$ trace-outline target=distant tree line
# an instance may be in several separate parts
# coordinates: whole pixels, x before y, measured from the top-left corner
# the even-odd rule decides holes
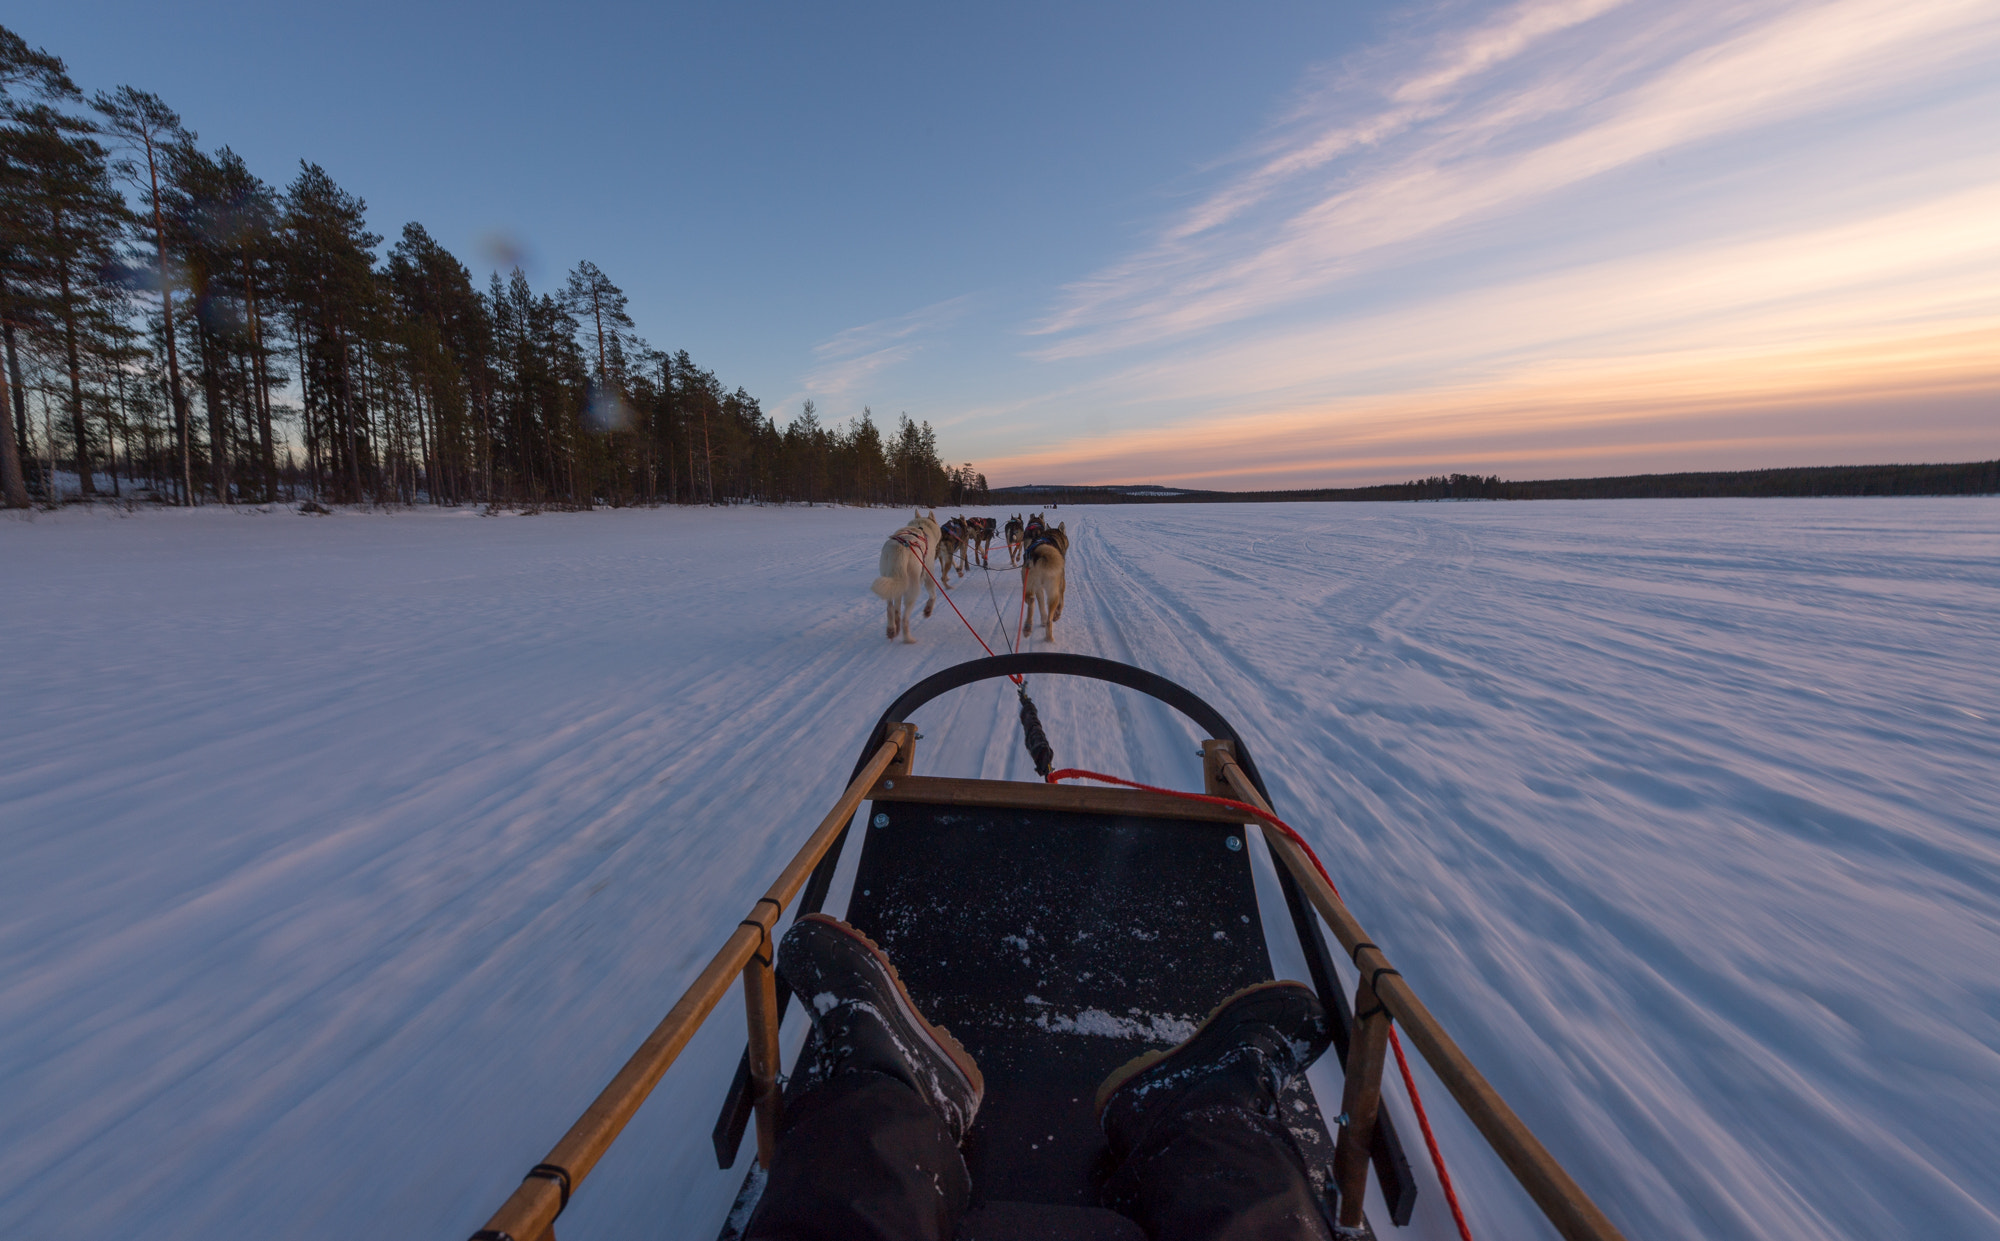
[[[1963,495],[2000,493],[2000,460],[1970,463],[1776,468],[1749,471],[1676,473],[1519,482],[1459,473],[1368,487],[1271,491],[1209,491],[1147,485],[1142,487],[1011,487],[991,491],[989,502],[1003,505],[1048,503],[1158,503],[1495,500]]]
[[[278,501],[556,504],[710,503],[763,500],[941,505],[977,499],[986,483],[970,464],[946,466],[928,422],[878,427],[870,411],[839,425],[823,425],[811,401],[781,429],[741,387],[731,390],[683,351],[656,350],[638,335],[623,292],[594,263],[580,262],[560,289],[535,291],[519,268],[479,289],[467,267],[414,222],[383,256],[359,199],[309,161],[282,190],[261,181],[230,148],[205,149],[159,97],[126,87],[85,97],[59,60],[0,25],[0,407],[10,411],[10,434],[0,435],[0,498],[10,508],[57,500],[66,474],[82,497],[131,492],[180,504]]]
[[[1784,468],[1725,472],[1695,472],[1582,479],[1502,483],[1499,498],[1522,499],[1893,496],[1990,494],[2000,492],[2000,460],[1973,463]]]

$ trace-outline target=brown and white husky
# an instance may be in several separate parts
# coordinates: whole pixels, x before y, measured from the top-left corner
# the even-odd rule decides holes
[[[928,517],[913,511],[912,520],[889,537],[882,547],[879,565],[880,573],[870,588],[887,604],[887,637],[893,641],[900,633],[905,643],[914,643],[910,613],[920,588],[928,594],[922,615],[928,618],[934,609],[937,592],[925,565],[939,546],[941,533],[933,511]]]
[[[1042,523],[1038,514],[1029,521],[1023,567],[1024,622],[1022,633],[1023,638],[1031,635],[1038,603],[1044,619],[1044,640],[1053,640],[1053,621],[1061,615],[1066,588],[1065,564],[1069,543],[1064,522],[1051,530]]]
[[[990,545],[998,529],[997,520],[991,517],[967,518],[968,535],[972,551],[982,568],[989,567],[988,560]]]
[[[1023,518],[1017,514],[1009,517],[1004,528],[1006,547],[1009,557],[1010,566],[1018,563],[1023,543],[1024,525]]]
[[[949,590],[951,572],[955,563],[959,569],[961,578],[967,575],[966,553],[969,535],[966,518],[959,516],[948,520],[939,527],[939,540],[936,551],[939,583],[944,589]]]

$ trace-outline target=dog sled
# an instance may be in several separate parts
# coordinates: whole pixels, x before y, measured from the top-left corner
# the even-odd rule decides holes
[[[1083,655],[1038,652],[977,659],[936,673],[903,692],[880,717],[835,805],[641,1047],[477,1234],[473,1241],[553,1241],[555,1219],[693,1035],[741,979],[748,1042],[711,1131],[718,1165],[731,1168],[753,1127],[756,1159],[726,1220],[672,1231],[733,1239],[750,1216],[776,1142],[790,1079],[803,1079],[817,1048],[809,1037],[792,1066],[782,1065],[780,1030],[792,1000],[771,966],[782,924],[827,906],[881,945],[926,1016],[955,1033],[985,1072],[986,1098],[962,1147],[975,1192],[960,1237],[1124,1238],[1134,1226],[1095,1206],[1105,1148],[1091,1109],[1096,1085],[1141,1047],[1178,1043],[1217,999],[1273,975],[1273,955],[1300,960],[1334,1025],[1325,1064],[1341,1096],[1322,1100],[1302,1077],[1280,1101],[1335,1236],[1374,1237],[1411,1222],[1419,1194],[1407,1142],[1381,1103],[1392,1025],[1398,1026],[1564,1238],[1609,1241],[1620,1234],[1472,1065],[1357,921],[1307,847],[1272,811],[1266,786],[1242,738],[1219,712],[1182,686],[1130,665]],[[1032,676],[1094,678],[1146,694],[1176,709],[1202,730],[1199,795],[1149,788],[963,778],[919,772],[913,713],[939,696],[986,679]],[[1021,725],[1038,771],[1048,777],[1054,755],[1023,687]],[[1382,1219],[1367,1214],[1369,1180],[1379,1188]],[[1263,900],[1251,832],[1264,843]],[[851,849],[851,882],[834,883]]]

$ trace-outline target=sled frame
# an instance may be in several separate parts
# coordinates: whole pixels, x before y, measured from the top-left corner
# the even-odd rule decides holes
[[[750,1112],[766,1113],[769,1123],[760,1123],[760,1162],[768,1162],[780,1104],[776,1058],[777,1032],[789,996],[770,970],[775,926],[796,896],[795,917],[819,910],[825,899],[855,812],[878,781],[907,780],[917,732],[905,720],[920,705],[953,688],[996,677],[1037,674],[1081,676],[1130,687],[1172,705],[1210,734],[1203,758],[1209,785],[1269,814],[1268,793],[1243,740],[1213,708],[1179,685],[1139,668],[1090,656],[1034,653],[991,657],[942,670],[904,692],[879,719],[840,799],[679,1000],[541,1164],[535,1165],[472,1241],[553,1241],[555,1218],[734,982],[744,978],[749,1031],[747,1052],[717,1127],[718,1150],[731,1122],[739,1144]],[[1383,1038],[1388,1017],[1401,1024],[1439,1079],[1566,1241],[1623,1241],[1623,1237],[1464,1055],[1298,846],[1274,832],[1265,835],[1316,989],[1332,1011],[1353,1022],[1318,925],[1322,917],[1361,973],[1359,1010],[1378,1020]],[[1357,1050],[1350,1033],[1344,1102],[1354,1123],[1343,1127],[1343,1155],[1358,1144],[1372,1151],[1385,1126],[1364,1124],[1373,1108],[1352,1105],[1380,1099],[1380,1051]],[[1339,1211],[1343,1221],[1359,1212],[1358,1193]],[[1357,1175],[1352,1157],[1338,1173],[1343,1185]],[[1362,1040],[1378,1037],[1364,1022]]]

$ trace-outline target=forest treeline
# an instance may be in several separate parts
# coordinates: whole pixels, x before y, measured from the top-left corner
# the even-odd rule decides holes
[[[360,199],[308,161],[282,189],[262,181],[229,147],[205,148],[161,98],[126,86],[85,96],[59,60],[0,25],[0,407],[10,411],[11,434],[0,436],[0,498],[11,508],[112,492],[180,503],[279,501],[571,505],[760,500],[951,505],[978,497],[986,482],[969,464],[946,466],[928,422],[878,427],[870,413],[837,425],[823,424],[810,401],[782,429],[741,386],[731,389],[682,350],[655,349],[639,335],[624,294],[598,266],[581,261],[560,288],[535,290],[518,268],[479,287],[469,269],[415,222],[382,254]]]
[[[990,502],[1003,505],[1049,503],[1156,503],[1503,500],[1658,498],[1717,498],[2000,494],[2000,460],[1968,463],[1803,467],[1520,481],[1459,473],[1366,487],[1272,491],[1206,491],[1156,485],[1109,487],[1036,486],[1003,488],[990,492]]]

